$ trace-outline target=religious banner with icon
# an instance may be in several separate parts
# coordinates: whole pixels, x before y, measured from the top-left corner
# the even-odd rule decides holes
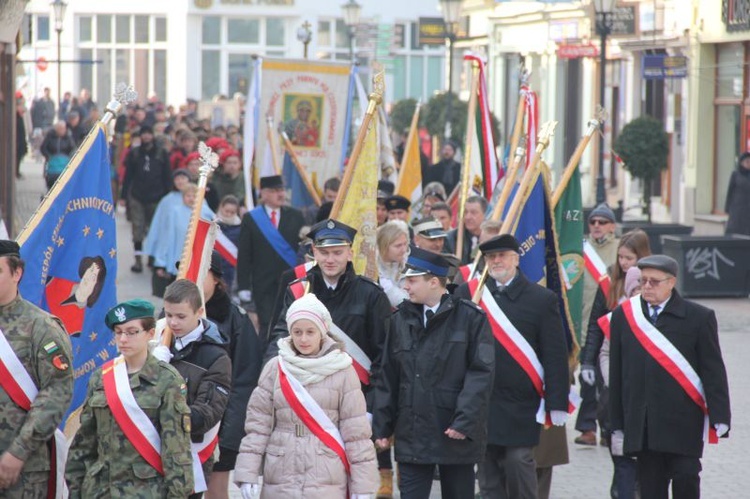
[[[260,116],[272,117],[272,120],[259,120],[255,141],[256,151],[264,151],[269,137],[267,128],[269,122],[276,124],[273,133],[286,132],[300,163],[307,171],[310,178],[317,182],[318,189],[326,179],[339,175],[346,148],[342,146],[346,135],[347,112],[350,99],[350,67],[348,63],[337,63],[321,61],[262,59],[262,79],[260,93]]]

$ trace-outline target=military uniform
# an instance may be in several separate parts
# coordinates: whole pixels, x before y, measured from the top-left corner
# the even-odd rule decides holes
[[[0,329],[18,358],[39,390],[30,411],[23,410],[12,400],[4,389],[0,389],[0,453],[8,452],[25,463],[18,481],[11,488],[0,491],[3,498],[47,498],[50,467],[50,455],[47,446],[70,404],[73,388],[73,374],[71,366],[72,350],[68,336],[60,323],[52,316],[23,299],[19,296],[9,303],[0,307]]]
[[[129,375],[131,389],[138,406],[145,412],[158,431],[161,439],[161,453],[164,476],[143,458],[126,437],[109,408],[104,391],[101,369],[94,373],[90,380],[80,420],[81,425],[70,448],[66,470],[66,479],[69,486],[71,499],[84,498],[131,497],[146,498],[185,498],[192,492],[194,485],[190,444],[190,411],[185,398],[186,389],[183,378],[174,367],[157,359],[149,354],[145,364],[138,372]]]

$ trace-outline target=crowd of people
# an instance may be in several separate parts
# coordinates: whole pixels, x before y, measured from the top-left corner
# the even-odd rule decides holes
[[[570,410],[573,370],[556,293],[526,277],[519,267],[522,250],[518,240],[486,217],[489,201],[477,194],[466,199],[462,226],[456,227],[449,199],[460,179],[455,144],[446,143],[435,166],[423,161],[423,197],[415,207],[385,179],[377,183],[377,282],[356,273],[352,263],[355,229],[329,216],[341,182],[328,178],[321,207],[289,207],[284,179],[278,175],[260,178],[255,208],[246,210],[240,132],[234,127],[210,129],[189,103],[177,112],[152,101],[144,107],[132,106],[116,122],[113,184],[131,222],[135,258],[131,272],[152,271],[152,293],[164,298],[164,328],[157,324],[154,307],[145,300],[131,300],[115,306],[105,318],[121,356],[94,372],[64,470],[71,497],[228,497],[230,470],[244,498],[389,498],[397,487],[403,499],[426,499],[437,476],[444,498],[474,498],[477,485],[482,498],[548,498],[554,466],[569,462],[564,429]],[[714,312],[682,298],[676,290],[677,261],[651,253],[647,234],[637,229],[618,237],[614,212],[604,203],[590,212],[584,245],[585,279],[577,444],[609,446],[614,466],[612,498],[667,498],[670,485],[676,498],[699,498],[699,473],[704,441],[728,434],[731,421],[727,383]],[[0,240],[0,326],[11,348],[0,348],[0,360],[20,364],[38,391],[30,408],[20,404],[1,379],[0,412],[17,423],[0,427],[0,488],[14,494],[46,495],[50,458],[44,450],[70,401],[72,385],[70,341],[58,321],[17,296],[24,265],[15,242]],[[220,167],[208,181],[202,217],[215,220],[237,247],[237,268],[214,252],[203,288],[175,276],[189,219],[196,201],[200,140],[218,153]],[[68,154],[76,121],[96,116],[96,105],[82,97],[65,105],[65,122],[52,123],[46,148],[48,184],[55,174],[54,157]],[[465,270],[475,262],[490,275],[481,290]],[[47,119],[46,103],[37,114]]]

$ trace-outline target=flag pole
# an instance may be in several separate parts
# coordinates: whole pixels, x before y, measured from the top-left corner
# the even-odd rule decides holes
[[[407,154],[413,141],[418,139],[417,132],[417,128],[420,111],[420,106],[421,100],[418,100],[416,104],[414,113],[411,121],[409,133],[404,148],[404,156]],[[402,162],[398,177],[395,193],[400,193],[401,186],[404,178],[405,166],[403,163],[404,157],[402,158]]]
[[[531,186],[531,180],[535,177],[538,172],[541,159],[541,155],[548,146],[558,121],[549,121],[543,125],[540,131],[533,162],[524,174],[520,186],[515,195],[512,202],[507,215],[504,220],[500,230],[500,234],[508,233],[513,226],[521,208],[522,203],[528,196],[528,192]],[[483,287],[489,274],[489,269],[486,265],[479,278],[479,282],[471,301],[478,304],[481,299]]]
[[[554,210],[561,198],[576,168],[578,168],[579,162],[593,135],[603,122],[603,118],[599,112],[599,115],[588,122],[588,127],[584,135],[581,139],[569,161],[557,186],[556,186],[551,199],[551,208]]]
[[[461,188],[458,208],[457,231],[456,256],[459,260],[462,259],[464,240],[465,239],[463,223],[465,214],[465,205],[467,200],[470,187],[471,175],[471,146],[475,130],[476,123],[475,119],[479,81],[479,67],[477,63],[473,61],[472,66],[472,83],[469,103],[468,106],[467,125],[464,151],[463,166],[461,174]]]
[[[368,106],[360,127],[356,141],[343,176],[337,196],[331,211],[330,218],[335,219],[341,211],[347,192],[351,184],[354,170],[364,144],[364,140],[369,130],[371,121],[375,112],[383,99],[385,89],[384,74],[383,68],[378,65],[373,67],[376,72],[373,77],[373,90],[369,96]]]
[[[289,155],[291,160],[316,206],[320,206],[322,202],[318,193],[308,175],[304,167],[302,166],[290,140],[286,132],[282,130],[280,133],[285,150]]]
[[[281,170],[279,164],[279,157],[278,152],[274,138],[274,135],[272,131],[274,127],[273,117],[270,113],[266,116],[267,130],[267,138],[271,150],[272,162],[274,170],[277,176],[281,174]]]
[[[107,132],[106,127],[127,104],[136,100],[139,95],[132,86],[122,82],[117,85],[111,101],[107,103],[104,114],[96,125],[90,130],[82,143],[71,158],[60,176],[52,187],[45,195],[40,204],[16,238],[16,242],[21,246],[25,243],[62,190],[78,168],[86,153],[94,142],[100,130]]]
[[[528,83],[529,73],[522,65],[519,78],[519,102],[518,102],[516,118],[514,124],[514,128],[511,136],[510,151],[516,151],[522,135],[524,118],[526,109],[525,91],[521,88]]]

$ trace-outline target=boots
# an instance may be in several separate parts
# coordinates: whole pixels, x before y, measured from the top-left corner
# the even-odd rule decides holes
[[[131,267],[130,271],[136,273],[140,273],[143,271],[142,256],[140,255],[136,255],[135,258],[135,264]]]
[[[393,496],[393,471],[390,469],[379,469],[380,479],[380,485],[376,495],[376,499],[391,499]]]

